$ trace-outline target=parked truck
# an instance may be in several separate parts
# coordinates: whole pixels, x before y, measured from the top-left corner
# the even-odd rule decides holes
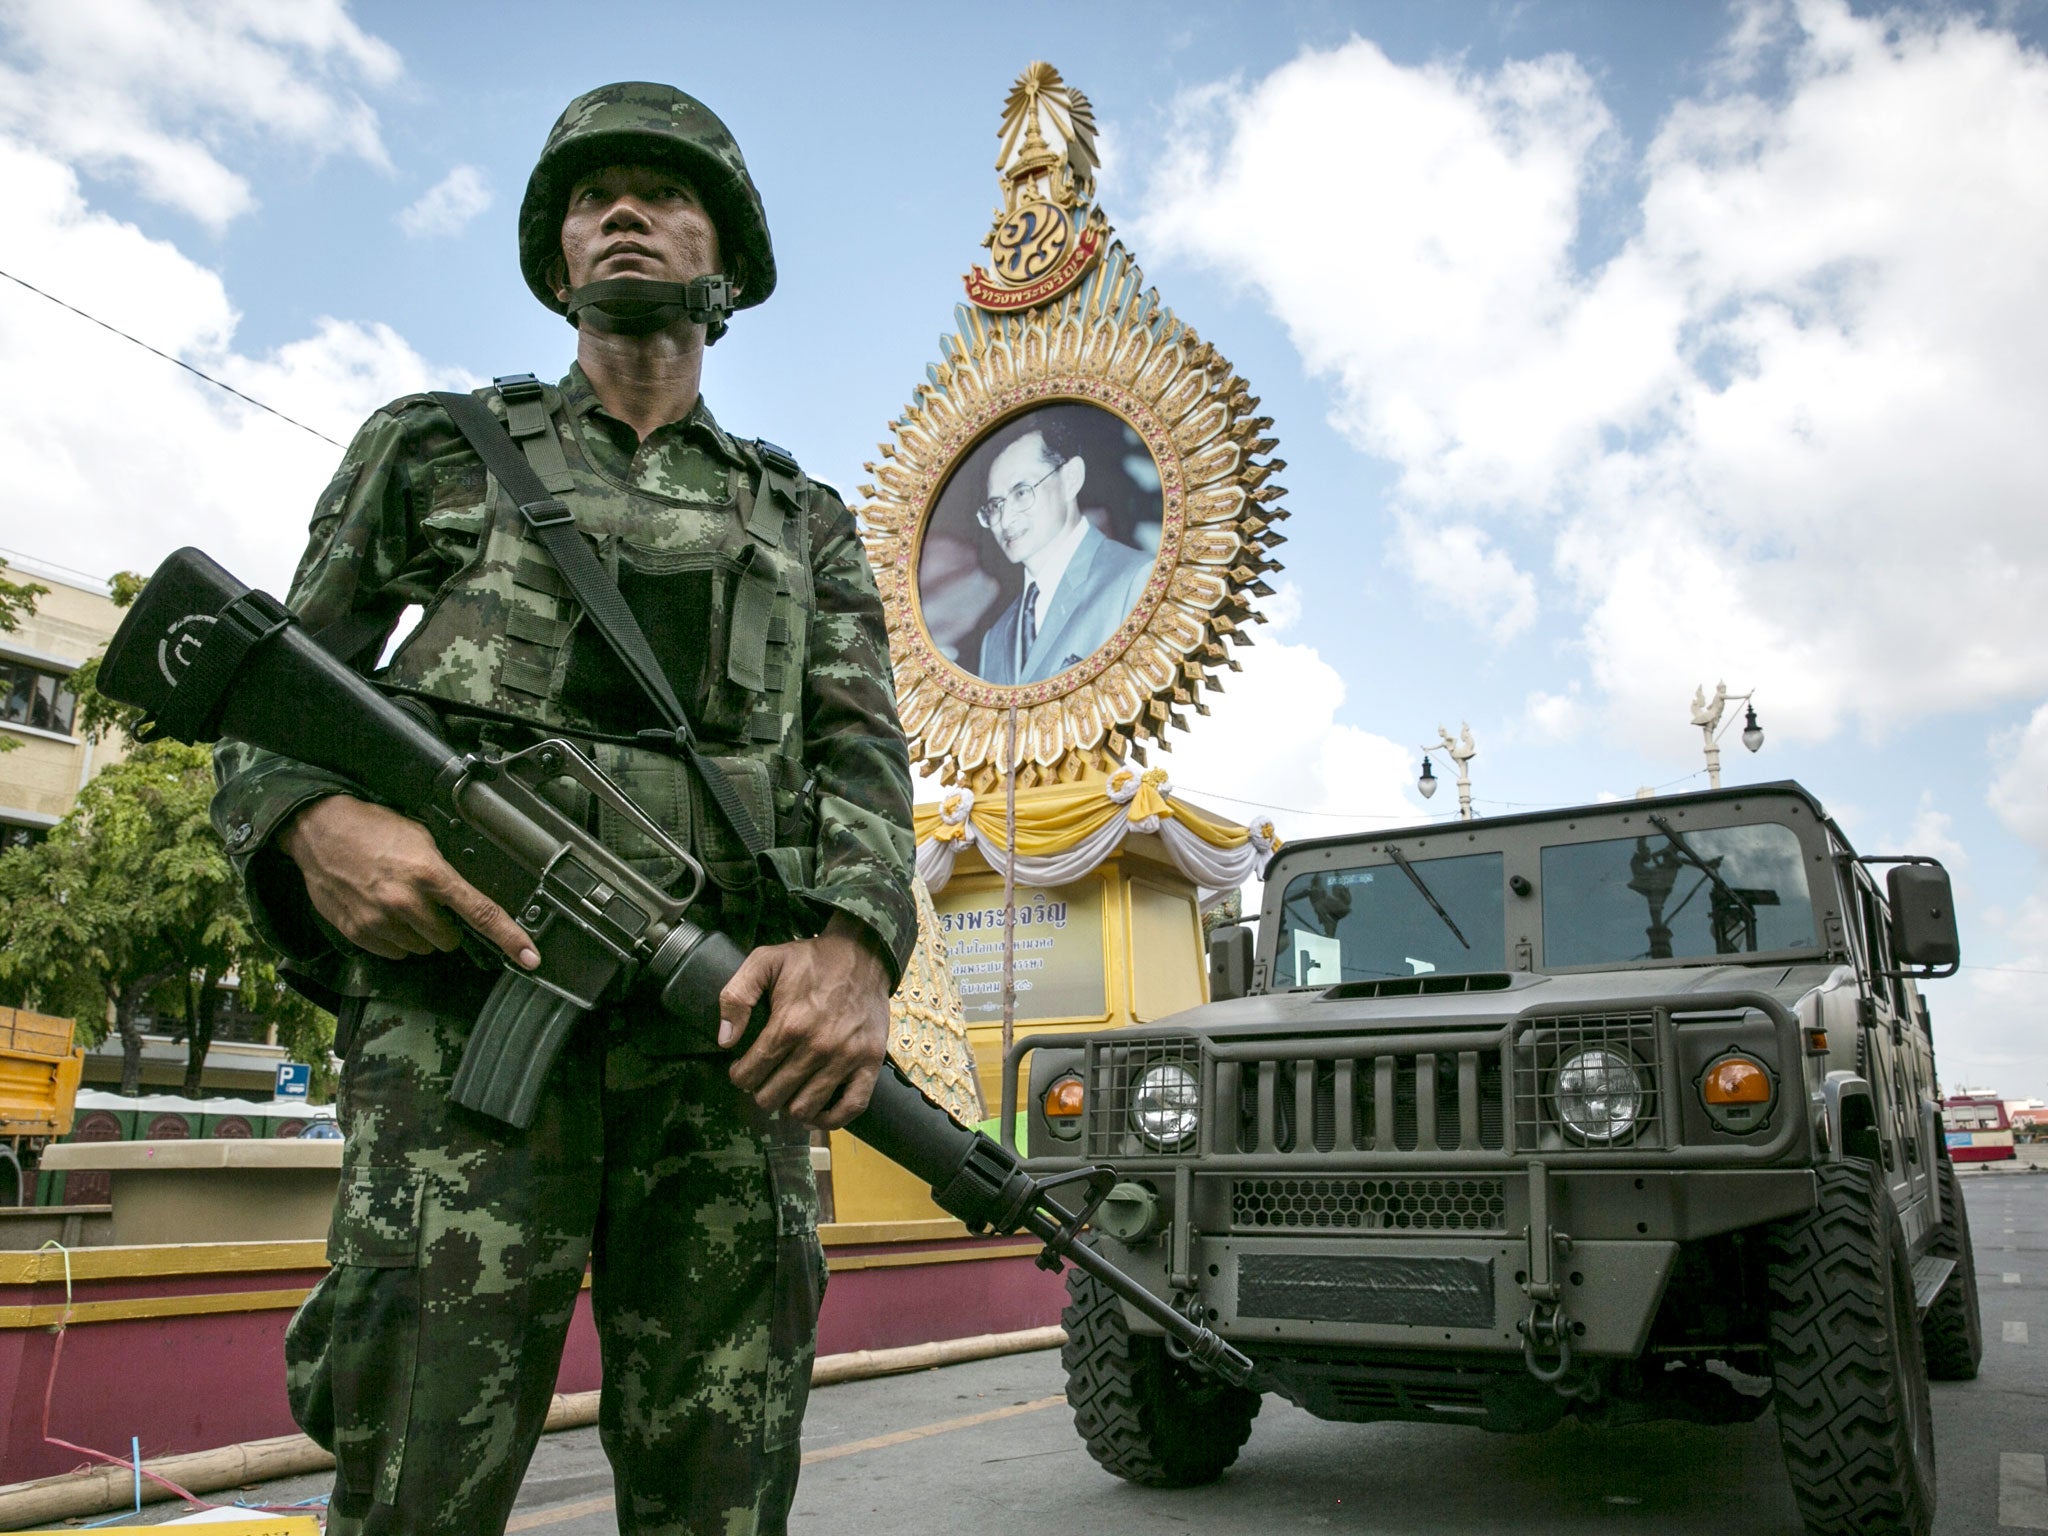
[[[1606,1426],[1659,1417],[1732,1424],[1775,1409],[1797,1506],[1816,1536],[1926,1535],[1936,1502],[1929,1380],[1974,1377],[1982,1341],[1967,1218],[1942,1130],[1930,1016],[1917,983],[1955,970],[1959,953],[1946,873],[1930,858],[1860,858],[1811,794],[1784,783],[1291,844],[1268,869],[1258,929],[1219,933],[1211,951],[1212,1002],[1145,1029],[1022,1039],[1006,1063],[1005,1126],[1028,1058],[1027,1133],[1034,1173],[1110,1163],[1123,1180],[1094,1216],[1105,1255],[1253,1358],[1258,1375],[1243,1388],[1193,1370],[1146,1321],[1077,1272],[1065,1317],[1068,1394],[1091,1455],[1120,1477],[1165,1487],[1212,1480],[1234,1461],[1268,1390],[1330,1420],[1405,1420],[1536,1432],[1570,1415]]]
[[[0,1006],[0,1205],[20,1205],[33,1201],[35,1164],[44,1145],[71,1132],[85,1051],[73,1045],[74,1021]]]

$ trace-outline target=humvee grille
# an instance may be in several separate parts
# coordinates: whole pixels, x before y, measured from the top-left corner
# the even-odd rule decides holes
[[[1346,1178],[1241,1178],[1233,1181],[1231,1192],[1232,1227],[1235,1231],[1340,1229],[1497,1232],[1505,1229],[1505,1181],[1497,1178],[1386,1179]]]
[[[1219,1064],[1217,1100],[1226,1113],[1234,1106],[1236,1115],[1217,1132],[1218,1151],[1248,1153],[1415,1152],[1424,1156],[1441,1151],[1499,1151],[1505,1144],[1506,1099],[1501,1053],[1496,1049],[1368,1054],[1354,1058],[1227,1062]]]

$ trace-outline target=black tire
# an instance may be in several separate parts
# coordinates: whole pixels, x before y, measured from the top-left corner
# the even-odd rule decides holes
[[[1936,1167],[1942,1220],[1931,1237],[1929,1252],[1954,1261],[1955,1267],[1923,1317],[1922,1326],[1928,1375],[1932,1380],[1967,1381],[1977,1378],[1983,1350],[1982,1324],[1968,1216],[1953,1165],[1944,1148]]]
[[[0,1144],[0,1206],[14,1207],[29,1204],[33,1186],[32,1175],[23,1169],[13,1149]]]
[[[1236,1460],[1262,1402],[1258,1393],[1230,1384],[1168,1356],[1162,1340],[1132,1333],[1114,1296],[1086,1273],[1071,1268],[1066,1276],[1070,1302],[1061,1317],[1068,1339],[1062,1350],[1069,1402],[1090,1455],[1105,1469],[1126,1480],[1157,1488],[1187,1487],[1213,1482]]]
[[[1817,1169],[1818,1205],[1801,1219],[1772,1224],[1768,1237],[1774,1395],[1784,1456],[1798,1508],[1811,1536],[1928,1536],[1937,1497],[1931,1407],[1911,1273],[1901,1229],[1875,1166],[1853,1159]]]

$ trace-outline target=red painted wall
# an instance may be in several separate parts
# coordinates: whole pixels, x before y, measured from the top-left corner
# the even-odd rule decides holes
[[[48,1431],[60,1439],[126,1459],[131,1436],[140,1435],[145,1459],[296,1432],[284,1394],[283,1338],[290,1311],[276,1310],[76,1324],[66,1332],[60,1356],[55,1333],[43,1328],[0,1329],[0,1484],[66,1473],[89,1459],[43,1441],[43,1403],[55,1370]],[[990,1260],[845,1270],[830,1277],[820,1322],[819,1353],[831,1354],[1032,1328],[1056,1322],[1065,1294],[1060,1276],[1042,1271],[1026,1256]],[[315,1284],[320,1271],[79,1282],[74,1301],[293,1289]],[[599,1352],[586,1289],[573,1318],[557,1383],[558,1392],[585,1392],[600,1386]],[[65,1288],[61,1282],[8,1288],[0,1303],[62,1307]],[[901,1244],[831,1251],[834,1257],[907,1251]]]

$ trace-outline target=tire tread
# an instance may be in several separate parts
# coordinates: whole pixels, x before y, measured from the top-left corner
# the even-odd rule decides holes
[[[1924,1370],[1916,1315],[1908,1301],[1900,1318],[1893,1293],[1903,1249],[1885,1191],[1871,1166],[1854,1160],[1818,1168],[1820,1201],[1804,1218],[1773,1224],[1766,1238],[1773,1305],[1771,1326],[1774,1390],[1784,1456],[1798,1506],[1811,1536],[1925,1536],[1931,1525],[1933,1497],[1932,1439],[1925,1469],[1914,1466],[1905,1419],[1924,1401],[1925,1385],[1901,1376]]]
[[[1161,1341],[1132,1334],[1117,1300],[1092,1277],[1075,1268],[1066,1275],[1070,1301],[1061,1316],[1068,1337],[1061,1353],[1076,1426],[1092,1458],[1114,1475],[1145,1486],[1170,1488],[1194,1486],[1214,1481],[1237,1459],[1261,1403],[1257,1392],[1202,1378],[1168,1358]]]
[[[1939,1199],[1944,1215],[1929,1244],[1929,1252],[1954,1261],[1955,1267],[1924,1315],[1922,1325],[1929,1378],[1944,1381],[1973,1381],[1979,1373],[1983,1346],[1981,1315],[1968,1217],[1952,1161],[1944,1154],[1938,1162]]]

